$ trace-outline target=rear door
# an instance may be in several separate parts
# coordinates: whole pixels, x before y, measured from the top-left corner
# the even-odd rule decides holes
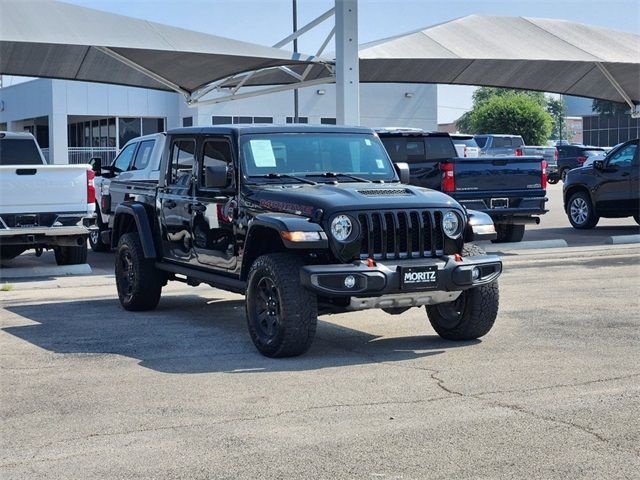
[[[633,198],[637,195],[632,190],[632,180],[637,169],[638,141],[636,140],[623,146],[614,153],[606,157],[604,170],[597,170],[600,182],[598,188],[593,195],[597,211],[602,214],[617,215],[631,215],[635,209]]]
[[[191,204],[193,203],[195,154],[196,150],[196,139],[191,136],[174,136],[171,141],[169,155],[168,170],[166,185],[158,190],[158,198],[161,210],[163,229],[162,235],[164,256],[170,260],[182,263],[188,263],[193,261],[193,239],[191,223]]]
[[[214,136],[206,138],[198,149],[198,156],[196,180],[196,195],[191,205],[194,248],[197,263],[202,266],[212,267],[225,271],[235,270],[237,261],[235,235],[233,216],[236,208],[235,199],[235,191],[233,183],[234,160],[231,138],[224,136]],[[207,189],[205,183],[205,173],[207,166],[226,165],[229,170],[229,178],[232,183],[229,188],[221,189]]]
[[[135,142],[127,145],[114,160],[112,164],[113,170],[114,173],[119,180],[128,180],[127,176],[129,168],[132,164],[139,144]],[[106,195],[109,194],[111,196],[110,211],[113,212],[117,206],[126,200],[126,189],[121,187],[115,188],[111,188],[109,181],[102,183],[102,195]]]

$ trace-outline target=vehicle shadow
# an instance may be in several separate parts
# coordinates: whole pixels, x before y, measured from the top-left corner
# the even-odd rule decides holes
[[[554,239],[563,239],[567,242],[569,246],[596,246],[603,245],[608,238],[612,236],[633,235],[640,234],[640,226],[633,225],[615,226],[610,226],[602,225],[590,230],[577,230],[571,227],[527,229],[523,241],[551,240]]]
[[[66,354],[115,354],[137,359],[143,367],[166,373],[249,372],[300,371],[342,366],[415,359],[443,353],[448,349],[473,343],[444,341],[436,336],[413,336],[397,338],[383,338],[320,320],[315,342],[309,352],[300,357],[285,359],[270,359],[262,356],[255,350],[247,331],[243,301],[213,300],[193,295],[188,296],[164,296],[157,310],[150,312],[125,312],[114,298],[88,302],[79,301],[7,307],[6,310],[37,323],[28,325],[5,327],[3,331],[51,352]]]

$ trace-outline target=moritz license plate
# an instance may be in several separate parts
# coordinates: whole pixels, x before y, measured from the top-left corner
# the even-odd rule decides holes
[[[437,266],[422,266],[418,267],[402,267],[400,272],[401,276],[401,289],[433,289],[437,288],[438,280],[438,273]]]

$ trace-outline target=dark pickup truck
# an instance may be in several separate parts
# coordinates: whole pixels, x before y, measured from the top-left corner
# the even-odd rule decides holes
[[[539,215],[546,213],[546,163],[541,156],[514,156],[459,158],[449,133],[427,132],[415,129],[379,129],[378,133],[393,162],[404,162],[408,164],[411,172],[411,184],[445,192],[467,208],[486,213],[494,220],[498,236],[493,242],[517,242],[522,240],[526,225],[539,223]]]
[[[498,313],[498,278],[503,267],[499,258],[485,253],[469,241],[496,238],[491,218],[479,212],[469,212],[443,193],[404,184],[409,173],[406,165],[393,165],[376,134],[369,129],[326,126],[245,126],[237,125],[169,130],[158,182],[113,180],[111,187],[126,190],[125,199],[115,210],[112,230],[102,233],[116,247],[115,274],[120,303],[126,310],[148,310],[157,307],[163,286],[171,279],[193,285],[201,283],[246,295],[246,312],[250,337],[261,354],[274,357],[295,356],[307,351],[314,337],[318,315],[376,308],[397,315],[412,307],[426,306],[426,313],[437,334],[452,340],[475,339],[489,332]]]

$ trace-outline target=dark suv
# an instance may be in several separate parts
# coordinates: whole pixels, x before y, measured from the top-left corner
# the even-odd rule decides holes
[[[125,189],[128,200],[116,207],[111,240],[117,246],[115,274],[120,302],[126,310],[149,310],[157,306],[163,285],[171,279],[194,285],[202,283],[246,295],[246,311],[250,335],[259,352],[274,357],[298,355],[307,350],[313,340],[318,315],[378,308],[394,315],[424,305],[432,325],[441,337],[458,340],[478,338],[490,331],[498,311],[498,279],[502,266],[499,257],[486,255],[469,240],[496,238],[491,218],[481,213],[469,212],[444,193],[407,185],[408,166],[392,165],[377,135],[369,129],[321,126],[232,126],[175,129],[168,134],[159,183],[113,181],[111,189]]]
[[[572,169],[581,167],[589,157],[597,155],[602,155],[606,152],[603,148],[590,146],[578,145],[562,145],[557,147],[558,154],[557,167],[557,173],[558,177],[549,177],[553,180],[561,179],[564,183],[567,173]]]
[[[639,140],[635,139],[624,143],[611,150],[603,160],[595,160],[593,165],[569,171],[564,184],[564,205],[570,222],[575,229],[589,229],[595,227],[601,217],[617,218],[633,216],[640,225],[640,174],[638,144]]]

